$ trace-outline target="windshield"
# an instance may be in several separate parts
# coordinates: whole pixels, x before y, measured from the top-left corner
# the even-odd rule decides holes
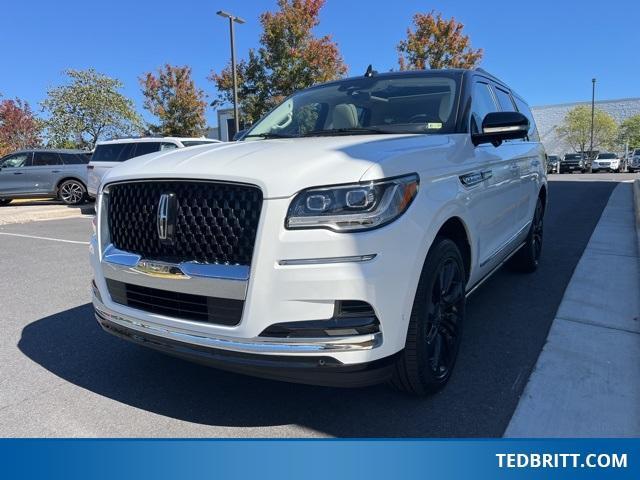
[[[243,138],[250,140],[262,138],[334,135],[350,135],[376,133],[450,133],[454,131],[456,120],[455,108],[457,97],[458,75],[446,75],[442,73],[385,77],[365,77],[346,80],[300,91],[287,99],[255,125]]]
[[[580,154],[566,154],[564,158],[566,160],[578,160],[582,159],[582,155]]]
[[[614,153],[600,153],[597,158],[600,159],[613,159],[617,158],[616,154]]]
[[[556,161],[558,160],[558,156],[556,155],[549,155],[548,158],[549,161]]]

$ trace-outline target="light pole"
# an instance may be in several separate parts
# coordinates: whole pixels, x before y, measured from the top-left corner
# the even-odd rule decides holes
[[[236,70],[235,47],[234,27],[234,23],[243,24],[245,20],[237,16],[235,16],[223,10],[217,12],[218,15],[229,19],[230,33],[230,42],[231,54],[232,70],[233,92],[234,123],[235,127],[235,133],[239,132],[239,118],[238,99],[237,76]]]
[[[593,150],[594,128],[594,112],[595,94],[595,90],[596,78],[592,78],[592,91],[591,114],[591,118],[590,141],[590,148],[589,155],[590,159],[593,154]]]

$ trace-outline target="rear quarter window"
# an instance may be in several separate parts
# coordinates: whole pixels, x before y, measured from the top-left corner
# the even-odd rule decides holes
[[[134,156],[141,156],[147,154],[156,152],[160,150],[160,142],[140,142],[136,144]]]
[[[86,164],[89,162],[90,156],[86,154],[78,153],[80,154],[66,153],[60,155],[65,165],[73,165]]]

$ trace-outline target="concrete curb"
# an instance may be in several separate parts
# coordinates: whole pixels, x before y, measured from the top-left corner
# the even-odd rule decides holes
[[[621,183],[615,188],[566,289],[545,344],[505,433],[505,437],[637,437],[640,433],[640,373],[640,297],[640,252],[637,238],[640,201],[640,181],[633,184]]]
[[[638,241],[638,250],[640,253],[640,179],[636,179],[633,183],[634,201],[635,211],[636,225],[636,229]]]

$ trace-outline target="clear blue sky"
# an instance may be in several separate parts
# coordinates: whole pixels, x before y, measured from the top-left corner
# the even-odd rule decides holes
[[[396,44],[404,35],[414,13],[435,9],[464,23],[474,47],[485,48],[483,67],[503,79],[534,105],[590,100],[592,76],[598,77],[597,99],[609,99],[640,96],[640,1],[625,0],[591,1],[538,0],[534,2],[493,0],[489,2],[474,0],[447,1],[377,0],[327,0],[316,34],[330,34],[338,44],[351,75],[362,74],[370,62],[379,72],[397,67]],[[237,54],[242,57],[257,44],[260,33],[259,15],[262,11],[275,8],[276,0],[186,0],[178,3],[165,0],[112,0],[99,2],[75,0],[7,0],[2,7],[3,25],[0,46],[0,91],[5,98],[18,97],[26,99],[35,107],[45,96],[47,88],[60,84],[64,68],[93,68],[124,81],[124,93],[134,99],[139,110],[143,108],[137,77],[166,63],[192,66],[196,83],[214,98],[214,86],[206,78],[211,69],[220,70],[229,59],[228,23],[214,14],[218,9],[225,9],[245,18],[247,23],[237,27]],[[215,112],[208,110],[209,123],[215,124]]]

